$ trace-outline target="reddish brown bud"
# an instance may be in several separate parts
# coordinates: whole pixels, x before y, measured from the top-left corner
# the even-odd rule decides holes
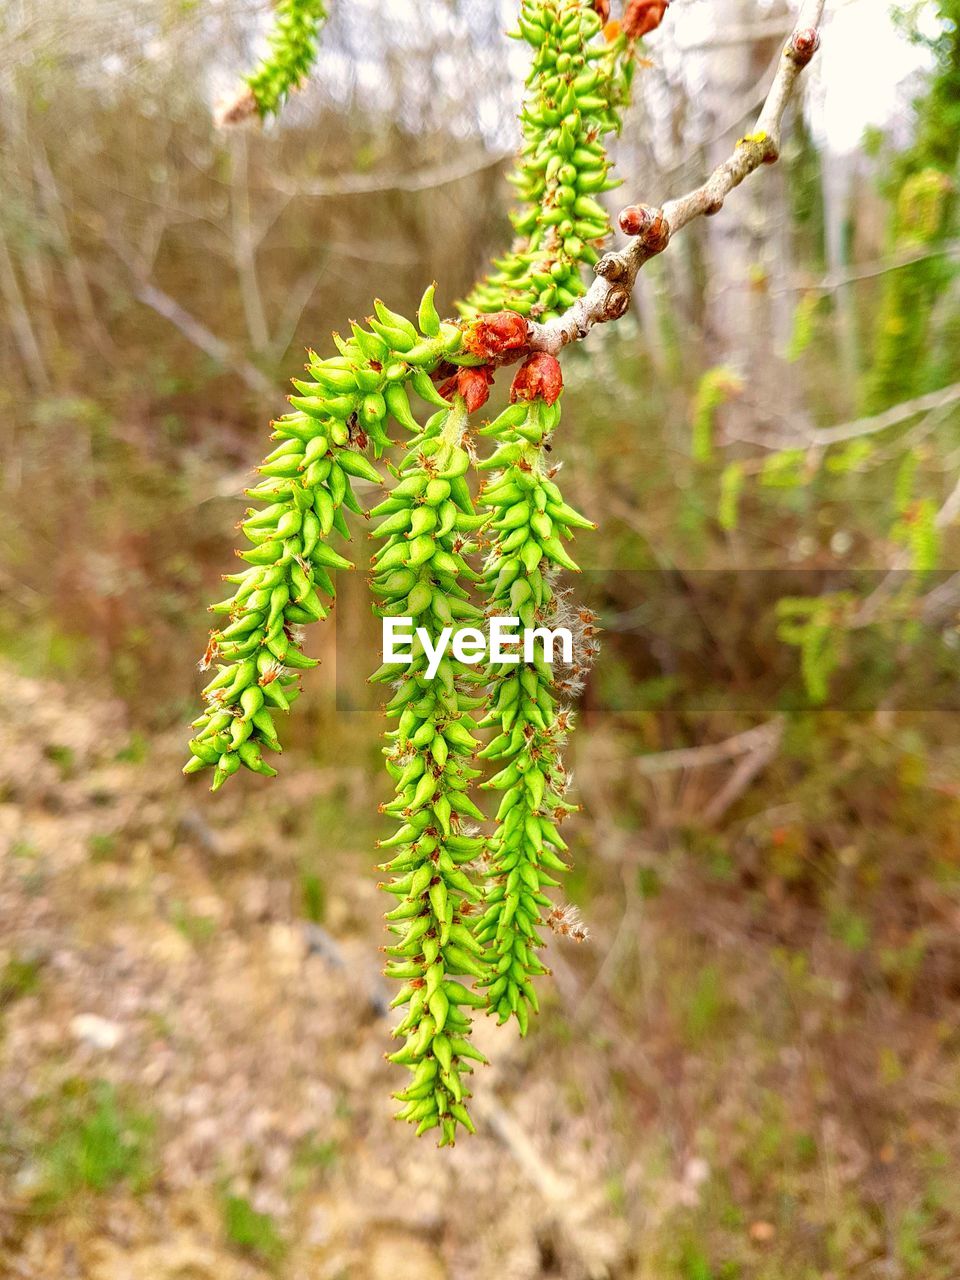
[[[592,0],[592,7],[598,14],[605,25],[609,19],[610,13],[610,0]]]
[[[456,393],[463,397],[468,412],[473,413],[485,403],[489,396],[489,388],[493,382],[493,374],[490,366],[463,367],[439,388],[439,394],[450,400]]]
[[[669,227],[661,209],[643,205],[631,205],[623,209],[619,216],[619,225],[625,234],[639,238],[644,246],[653,254],[662,252],[669,240]]]
[[[489,389],[493,382],[493,373],[489,366],[481,366],[473,368],[465,368],[460,370],[457,376],[458,388],[464,399],[468,412],[473,413],[485,404],[489,396]]]
[[[528,324],[524,317],[515,312],[505,310],[487,315],[481,315],[469,325],[464,334],[464,346],[467,351],[495,363],[504,363],[526,348],[529,334]]]
[[[511,387],[510,396],[511,404],[521,399],[530,400],[541,398],[550,406],[557,400],[563,388],[561,366],[556,358],[543,352],[536,352],[523,363],[515,376]]]
[[[653,210],[646,206],[638,205],[628,205],[619,213],[618,220],[619,225],[624,234],[633,237],[639,236],[650,226],[653,216]]]
[[[791,41],[791,46],[795,61],[801,66],[805,66],[811,59],[819,47],[820,41],[820,33],[814,28],[806,28],[795,32]]]
[[[669,0],[627,0],[623,16],[623,30],[629,39],[637,40],[654,30],[661,24],[669,4]]]

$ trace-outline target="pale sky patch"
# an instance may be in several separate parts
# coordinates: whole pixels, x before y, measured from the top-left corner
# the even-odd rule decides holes
[[[822,46],[815,65],[814,91],[811,95],[812,119],[817,134],[826,138],[832,150],[844,153],[859,149],[867,126],[894,127],[908,122],[909,101],[913,95],[909,83],[917,72],[929,64],[929,53],[910,43],[891,17],[891,6],[883,0],[847,0],[843,3],[829,5]]]

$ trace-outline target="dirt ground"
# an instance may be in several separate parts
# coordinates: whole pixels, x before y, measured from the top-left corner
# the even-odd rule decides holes
[[[276,782],[228,788],[218,797],[180,779],[181,734],[143,743],[130,734],[122,706],[4,671],[0,746],[0,1097],[0,1275],[35,1280],[245,1280],[279,1274],[292,1280],[419,1280],[556,1277],[708,1280],[864,1276],[954,1280],[959,1271],[953,1179],[958,1038],[944,1011],[899,1001],[864,977],[848,947],[810,937],[806,956],[777,937],[777,889],[770,889],[770,922],[723,887],[706,888],[686,863],[664,858],[665,891],[650,900],[635,892],[637,850],[651,837],[585,825],[583,842],[609,841],[603,857],[624,857],[627,906],[601,891],[593,904],[590,952],[553,942],[554,978],[539,1025],[526,1040],[481,1019],[477,1040],[493,1061],[476,1077],[477,1136],[441,1152],[392,1120],[386,985],[379,976],[380,904],[363,823],[349,830],[374,786],[362,769],[311,768],[291,757]],[[322,865],[323,909],[305,918],[300,885],[305,847]]]
[[[266,1269],[224,1246],[220,1202],[226,1191],[243,1194],[289,1241],[282,1264],[290,1276],[378,1278],[540,1274],[542,1260],[567,1234],[603,1273],[623,1248],[624,1228],[581,1168],[583,1146],[593,1143],[594,1120],[571,1117],[548,1076],[529,1071],[538,1046],[482,1022],[479,1043],[495,1045],[495,1065],[483,1070],[476,1102],[482,1135],[441,1152],[392,1121],[385,993],[377,962],[380,922],[374,876],[361,879],[336,848],[328,851],[331,892],[324,928],[293,918],[287,829],[331,779],[287,771],[285,781],[207,807],[205,790],[178,784],[179,738],[154,745],[146,762],[117,761],[125,742],[121,708],[63,701],[62,690],[10,676],[16,683],[16,723],[4,727],[2,837],[5,847],[0,905],[5,951],[37,964],[37,990],[11,1002],[5,1016],[0,1089],[6,1101],[6,1191],[1,1207],[6,1275],[101,1280],[260,1276]],[[157,1165],[144,1192],[75,1196],[51,1213],[30,1211],[30,1195],[42,1186],[43,1127],[52,1103],[74,1080],[104,1080],[156,1118]]]

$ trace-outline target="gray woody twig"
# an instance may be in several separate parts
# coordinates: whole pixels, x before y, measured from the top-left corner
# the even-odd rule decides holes
[[[543,324],[531,322],[529,348],[556,355],[565,346],[585,337],[594,325],[620,318],[627,310],[637,274],[645,263],[665,249],[672,236],[695,218],[720,212],[727,195],[762,164],[775,162],[779,157],[783,115],[799,74],[816,52],[825,0],[804,0],[795,29],[782,53],[774,79],[752,134],[740,140],[731,156],[716,168],[702,185],[658,209],[640,206],[641,227],[625,250],[606,254],[595,267],[597,277],[586,294],[562,315]]]

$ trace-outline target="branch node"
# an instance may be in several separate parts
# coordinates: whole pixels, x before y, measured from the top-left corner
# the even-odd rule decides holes
[[[630,301],[630,289],[623,286],[614,286],[608,292],[603,303],[604,318],[608,320],[615,320],[621,318],[627,311]]]
[[[253,93],[248,87],[244,88],[228,101],[219,102],[214,109],[214,123],[217,128],[225,128],[243,123],[255,117],[258,112],[257,103]]]
[[[659,254],[666,248],[670,238],[671,229],[662,209],[658,207],[654,212],[654,216],[650,226],[642,236],[642,242],[651,255]]]
[[[595,274],[609,281],[614,282],[624,279],[628,273],[628,267],[619,254],[611,253],[602,257],[594,268]]]

